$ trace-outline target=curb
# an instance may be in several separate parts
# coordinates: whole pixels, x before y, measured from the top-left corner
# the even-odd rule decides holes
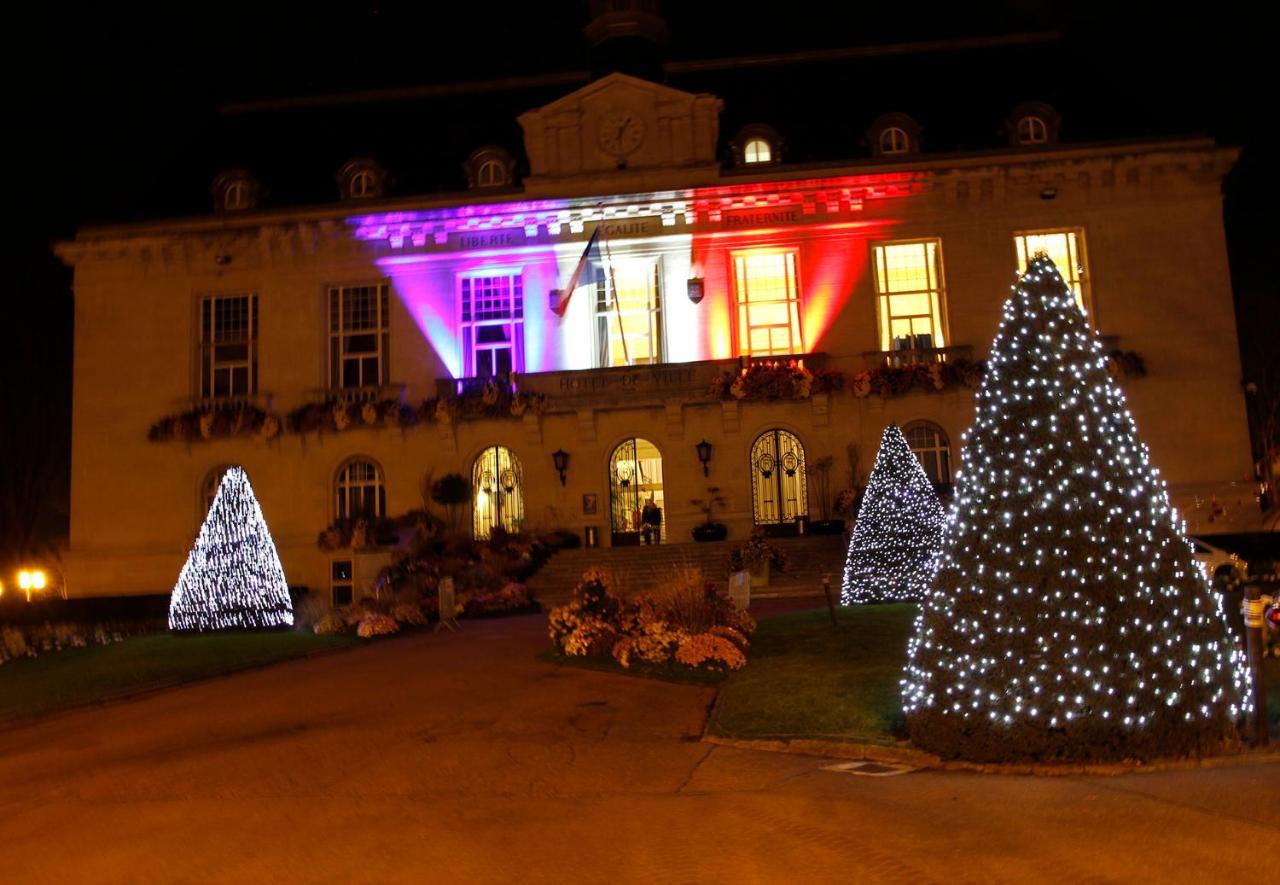
[[[987,764],[948,760],[909,746],[894,746],[834,741],[800,739],[788,741],[774,740],[741,740],[721,737],[703,733],[702,742],[714,745],[742,749],[906,765],[921,769],[989,774],[1033,776],[1117,776],[1127,774],[1200,769],[1214,769],[1266,763],[1280,762],[1280,747],[1245,751],[1228,755],[1198,758],[1157,760],[1149,762],[1083,764],[1057,763],[997,763]]]

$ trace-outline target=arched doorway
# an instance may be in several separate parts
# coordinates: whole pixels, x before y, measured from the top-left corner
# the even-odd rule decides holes
[[[661,453],[655,445],[643,438],[628,438],[617,446],[611,455],[609,464],[611,529],[613,546],[637,545],[644,541],[659,543],[666,538],[666,525],[662,473]],[[649,509],[650,519],[645,521],[646,505],[650,500],[657,509],[657,515]]]
[[[478,540],[488,539],[496,527],[510,532],[519,532],[523,522],[522,472],[519,461],[510,450],[502,446],[494,446],[485,449],[475,460],[472,473],[473,507],[473,535]]]
[[[799,522],[808,516],[806,469],[804,449],[798,437],[788,431],[776,428],[761,433],[753,443],[750,455],[750,464],[754,522],[769,534],[780,535],[799,534]]]

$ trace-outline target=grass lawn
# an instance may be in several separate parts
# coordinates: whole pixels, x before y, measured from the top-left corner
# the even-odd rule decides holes
[[[833,628],[827,609],[762,618],[753,639],[746,668],[732,674],[722,687],[707,728],[712,735],[740,739],[776,739],[813,738],[886,744],[900,738],[902,714],[898,685],[916,612],[915,604],[888,604],[838,608],[839,628]]]
[[[199,635],[176,635],[165,633],[139,637],[104,646],[70,650],[12,662],[0,666],[0,722],[53,711],[299,657],[318,650],[348,646],[361,641],[351,636],[319,636],[306,632],[229,632]]]
[[[723,682],[730,674],[702,669],[693,669],[674,662],[659,665],[636,662],[629,668],[624,669],[611,658],[571,656],[552,648],[537,655],[539,659],[549,663],[618,674],[684,684],[701,685],[717,685]]]

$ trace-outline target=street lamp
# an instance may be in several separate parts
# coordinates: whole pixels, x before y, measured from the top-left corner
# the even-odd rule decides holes
[[[566,484],[566,475],[569,459],[569,454],[562,449],[559,449],[552,453],[553,463],[554,469],[558,472],[562,486]]]
[[[18,575],[18,582],[19,588],[25,592],[28,602],[30,602],[32,592],[43,590],[47,584],[47,577],[43,570],[33,569],[33,570],[21,570]]]
[[[709,476],[709,463],[711,459],[713,445],[704,439],[695,446],[698,458],[702,465],[704,470],[704,476]]]

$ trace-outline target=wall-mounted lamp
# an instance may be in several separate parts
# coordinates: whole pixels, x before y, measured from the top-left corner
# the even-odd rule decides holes
[[[566,475],[570,454],[561,449],[552,453],[554,469],[559,473],[559,477],[562,485],[566,484]]]
[[[698,458],[702,465],[704,470],[704,476],[709,476],[709,463],[711,459],[713,445],[704,439],[695,446]]]

